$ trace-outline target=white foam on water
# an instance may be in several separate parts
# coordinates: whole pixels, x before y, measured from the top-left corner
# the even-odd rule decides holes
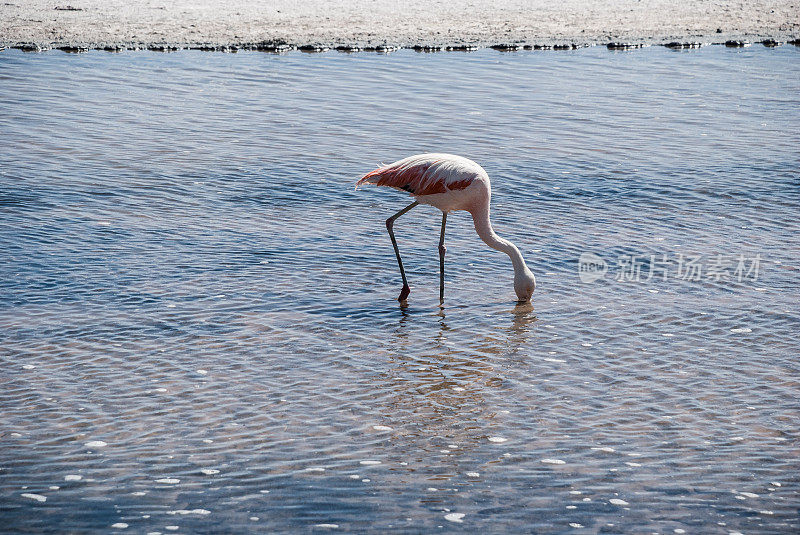
[[[744,327],[745,328],[734,328],[730,329],[731,334],[732,333],[749,333],[753,331],[751,330],[753,329]]]
[[[208,373],[208,371],[203,369],[199,369],[198,368],[197,373],[203,375],[207,375]]]
[[[179,526],[173,525],[167,525],[169,526],[165,526],[165,529],[172,531],[175,531],[179,529]]]
[[[394,429],[393,428],[388,426],[382,425],[375,425],[371,427],[377,431],[391,431]]]
[[[354,479],[360,479],[361,477],[360,475],[356,474],[351,474],[349,477],[349,478]]]
[[[41,503],[45,502],[47,498],[44,496],[39,494],[31,493],[22,493],[21,496],[27,498],[37,501]]]
[[[625,464],[631,467],[638,467],[643,466],[639,463],[633,462],[626,462]]]
[[[617,451],[613,448],[609,447],[592,447],[591,450],[595,451],[599,451],[607,453],[613,453]]]
[[[35,366],[30,364],[27,364],[22,366],[23,369],[28,370],[35,369]]]
[[[567,507],[566,505],[566,509],[571,509],[569,510],[577,509],[577,506],[572,505],[568,505]]]
[[[130,493],[134,496],[143,496],[147,494],[146,492],[141,491],[137,491],[132,493]]]
[[[616,505],[623,506],[628,505],[630,504],[626,501],[618,498],[614,498],[609,500],[609,503]]]
[[[676,528],[673,531],[675,532],[673,533],[680,534],[678,535],[686,533],[684,529],[680,528]]]
[[[326,469],[322,467],[310,467],[305,469],[306,472],[311,472],[320,473],[325,471]]]
[[[197,508],[199,509],[186,510],[188,509],[181,509],[177,510],[167,511],[167,514],[176,515],[186,515],[190,514],[207,515],[211,513],[211,511],[204,509]]]
[[[58,486],[49,486],[49,489],[52,490],[58,490],[61,488]]]
[[[770,484],[776,487],[780,487],[783,485],[779,482],[771,482]]]
[[[466,476],[476,478],[480,477],[480,473],[478,472],[466,472]]]
[[[453,386],[455,387],[452,387],[452,390],[457,392],[461,392],[465,390],[465,388],[457,386]]]
[[[83,478],[82,477],[81,475],[69,474],[64,477],[65,482],[66,481],[79,481]]]
[[[180,479],[174,478],[163,478],[155,480],[156,483],[165,484],[176,484],[180,483]]]
[[[201,469],[201,472],[206,475],[214,475],[220,473],[220,470],[214,469]]]
[[[571,522],[573,523],[569,523],[569,526],[575,528],[583,528],[584,526],[582,524],[578,523]]]
[[[581,495],[583,491],[573,490],[569,492],[569,493],[573,495]]]
[[[562,465],[566,464],[566,462],[562,460],[558,459],[548,458],[544,458],[539,461],[546,464],[560,465]]]
[[[90,448],[101,448],[107,446],[107,442],[98,440],[96,441],[92,441],[85,443],[85,447]]]
[[[362,465],[378,465],[382,464],[381,461],[375,460],[364,460],[360,461],[361,466]]]
[[[495,443],[502,443],[507,442],[507,438],[497,436],[493,436],[488,438],[489,441]]]
[[[268,490],[260,490],[259,492],[263,494],[267,494],[271,492]]]
[[[567,361],[565,360],[547,357],[542,359],[543,360],[547,362],[558,363],[566,363]]]
[[[339,525],[338,524],[326,523],[321,523],[320,524],[316,524],[313,526],[319,528],[332,529],[338,529]]]
[[[119,523],[112,524],[111,527],[115,529],[126,529],[129,525],[126,523],[119,522]]]
[[[432,492],[434,492],[438,491],[438,489],[433,487],[429,487],[425,490]]]
[[[213,443],[214,441],[210,439],[203,439],[203,442],[207,444]]]
[[[754,493],[748,492],[740,492],[741,495],[750,498],[758,498],[759,496],[759,495]]]
[[[248,518],[252,521],[258,521],[260,517],[252,516]]]
[[[458,523],[463,523],[463,518],[465,517],[465,513],[448,513],[444,518],[449,521],[451,522]]]
[[[361,480],[361,481],[365,483],[371,482],[371,480],[366,478]]]

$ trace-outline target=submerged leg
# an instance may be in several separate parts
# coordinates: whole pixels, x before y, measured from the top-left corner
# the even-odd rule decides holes
[[[407,298],[410,293],[410,289],[408,285],[398,246],[393,231],[393,226],[394,220],[398,218],[419,204],[416,200],[410,205],[394,214],[386,220],[386,226],[392,242],[400,270],[403,283],[403,288],[398,299],[401,303],[406,301]]]
[[[440,304],[443,303],[444,297],[444,264],[446,249],[444,242],[445,230],[447,213],[444,211],[442,219],[441,231],[439,245],[440,275]]]

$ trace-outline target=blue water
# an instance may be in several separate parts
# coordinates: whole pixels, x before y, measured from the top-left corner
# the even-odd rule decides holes
[[[800,258],[800,48],[754,48],[677,51],[655,48],[617,53],[595,48],[567,52],[328,54],[90,52],[86,54],[0,52],[0,523],[9,532],[306,532],[310,531],[612,533],[794,533],[799,530]],[[493,220],[498,233],[519,245],[539,283],[531,307],[514,307],[511,262],[479,241],[465,212],[448,217],[446,302],[438,308],[438,214],[430,206],[414,209],[394,225],[412,289],[408,308],[394,301],[402,285],[383,220],[411,200],[392,190],[352,187],[356,177],[374,167],[419,152],[452,152],[479,161],[493,180]],[[582,282],[578,260],[591,252],[607,269],[596,281]]]

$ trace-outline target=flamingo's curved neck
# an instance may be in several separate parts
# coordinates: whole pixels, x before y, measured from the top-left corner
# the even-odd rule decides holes
[[[484,205],[470,211],[473,218],[475,228],[478,235],[489,247],[505,253],[511,258],[515,273],[520,273],[528,270],[524,260],[518,248],[511,242],[500,237],[495,233],[491,224],[489,204]]]

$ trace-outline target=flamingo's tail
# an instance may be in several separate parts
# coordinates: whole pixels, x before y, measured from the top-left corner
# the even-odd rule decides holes
[[[381,163],[381,167],[378,168],[370,172],[363,176],[356,182],[355,187],[356,190],[361,186],[365,184],[370,184],[379,185],[380,180],[384,172],[390,168]]]

